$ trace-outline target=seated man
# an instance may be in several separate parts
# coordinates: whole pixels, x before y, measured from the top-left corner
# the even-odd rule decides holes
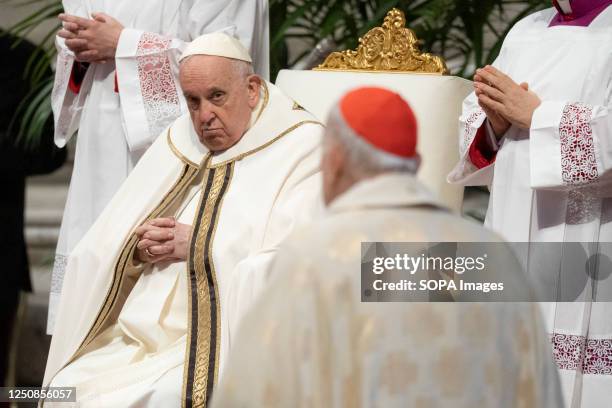
[[[562,407],[558,381],[535,303],[361,303],[360,254],[361,242],[418,241],[422,242],[499,241],[493,234],[444,210],[417,181],[416,123],[410,107],[397,94],[378,88],[363,88],[348,93],[331,113],[324,142],[323,171],[325,200],[328,206],[328,217],[293,235],[282,246],[270,274],[273,281],[244,319],[222,380],[213,397],[213,407],[271,406],[360,407]],[[529,292],[521,274],[505,279],[520,292]],[[500,242],[495,248],[510,254],[508,246]]]
[[[280,243],[296,225],[313,217],[320,207],[319,162],[322,126],[272,85],[253,74],[249,54],[237,40],[223,33],[206,34],[192,42],[181,58],[180,81],[191,114],[175,121],[147,152],[107,208],[70,257],[44,381],[45,386],[76,386],[79,406],[152,407],[205,406],[219,376],[238,321],[263,283],[262,276]]]

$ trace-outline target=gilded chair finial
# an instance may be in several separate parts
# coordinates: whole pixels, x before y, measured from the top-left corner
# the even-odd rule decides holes
[[[322,64],[315,68],[315,70],[334,70],[345,71],[350,70],[411,72],[441,74],[448,74],[448,70],[442,58],[420,51],[417,37],[412,29],[406,28],[406,21],[404,12],[394,7],[386,16],[382,27],[373,28],[361,38],[357,49],[331,53]]]

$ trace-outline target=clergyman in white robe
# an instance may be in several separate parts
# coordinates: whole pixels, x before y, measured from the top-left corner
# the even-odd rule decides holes
[[[478,226],[461,220],[437,207],[437,203],[414,178],[389,173],[354,187],[332,204],[323,220],[292,235],[281,248],[271,274],[272,281],[241,325],[224,375],[213,399],[213,407],[476,407],[512,408],[517,407],[562,408],[559,382],[536,303],[361,303],[360,241],[377,242],[459,240],[487,241],[494,237]]]
[[[349,93],[331,113],[324,140],[322,167],[324,195],[328,210],[322,218],[294,232],[281,247],[269,275],[271,282],[242,323],[224,375],[213,399],[213,407],[501,407],[561,407],[559,382],[536,303],[459,303],[465,299],[460,292],[455,303],[424,303],[430,292],[407,292],[404,299],[420,301],[388,303],[363,302],[363,295],[374,289],[363,285],[362,267],[375,243],[497,242],[490,247],[489,260],[493,266],[478,280],[496,282],[502,264],[514,273],[504,279],[520,293],[527,293],[530,289],[510,248],[483,227],[452,214],[415,178],[419,158],[415,155],[416,139],[410,137],[410,109],[392,92],[364,87]],[[398,299],[394,294],[377,293],[377,298]],[[411,276],[404,270],[400,272],[401,280]]]
[[[69,85],[76,62],[73,54],[59,36],[56,43],[58,52],[52,100],[55,122],[55,143],[63,147],[78,130],[74,168],[62,222],[53,271],[47,332],[52,333],[68,256],[113,196],[142,155],[164,128],[187,111],[185,103],[177,81],[179,57],[187,43],[202,33],[217,31],[233,32],[250,51],[256,72],[267,79],[269,66],[268,9],[267,0],[241,0],[221,1],[187,0],[145,1],[63,0],[65,13],[88,18],[95,12],[103,12],[117,19],[124,27],[119,40],[114,61],[89,64],[77,94]]]
[[[610,261],[591,264],[588,259],[597,252],[607,252],[599,260],[611,259],[612,223],[612,83],[612,7],[607,7],[587,26],[551,26],[556,10],[549,9],[530,15],[515,25],[506,38],[494,66],[517,83],[526,83],[542,102],[534,112],[529,130],[513,126],[497,142],[474,93],[464,101],[459,142],[462,158],[448,177],[450,182],[468,185],[488,185],[491,193],[485,224],[510,242],[533,242],[522,256],[532,280],[553,291],[570,288],[575,292],[571,299],[542,297],[542,307],[556,362],[560,371],[566,404],[572,407],[609,407],[612,397],[612,278],[609,273]],[[584,242],[579,258],[561,253],[562,247],[542,244],[549,242]],[[546,248],[554,253],[546,256]]]
[[[53,337],[44,380],[44,386],[76,386],[79,406],[163,407],[176,406],[205,406],[222,371],[238,323],[265,282],[263,274],[274,257],[278,246],[294,227],[317,216],[321,207],[319,170],[321,125],[271,83],[263,86],[259,105],[253,112],[249,129],[236,144],[224,151],[212,154],[200,142],[188,114],[179,118],[157,139],[69,258],[55,333]],[[192,224],[193,230],[187,261],[143,266],[133,261],[137,238],[132,232],[147,219],[174,216],[179,222]]]

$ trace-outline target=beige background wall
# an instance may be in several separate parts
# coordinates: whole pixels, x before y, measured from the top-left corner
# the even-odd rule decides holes
[[[36,4],[24,6],[17,6],[19,0],[9,2],[0,2],[0,28],[5,29],[9,28],[26,16],[44,4],[52,3],[52,1],[46,0],[42,0]],[[53,25],[52,20],[41,25],[26,36],[27,38],[37,44]]]

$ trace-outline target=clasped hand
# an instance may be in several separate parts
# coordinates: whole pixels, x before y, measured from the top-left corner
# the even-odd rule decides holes
[[[487,66],[476,71],[474,82],[475,93],[478,98],[478,103],[484,111],[497,137],[501,137],[512,125],[525,129],[530,129],[534,112],[541,103],[540,97],[530,90],[527,83],[518,84],[505,74],[492,66]]]
[[[91,62],[103,63],[109,60],[114,59],[118,43],[123,27],[121,23],[115,19],[103,13],[92,13],[92,19],[84,18],[67,14],[61,14],[58,16],[62,23],[62,29],[58,32],[58,36],[65,39],[65,44],[75,55],[77,61],[93,63]]]
[[[178,223],[174,218],[156,218],[146,222],[134,231],[139,240],[135,257],[142,262],[155,263],[163,261],[179,261],[186,260],[187,256],[187,250],[192,228],[191,225]]]

